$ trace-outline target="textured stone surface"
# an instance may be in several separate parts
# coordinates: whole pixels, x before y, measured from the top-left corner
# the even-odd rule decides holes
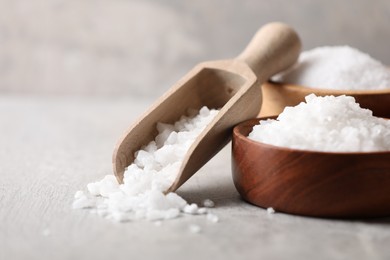
[[[95,95],[143,95],[158,96],[192,67],[201,61],[234,57],[241,51],[258,27],[270,21],[280,20],[289,23],[300,33],[306,49],[321,45],[350,44],[368,53],[390,65],[390,53],[388,49],[390,38],[390,1],[386,0],[365,1],[367,0],[345,1],[334,0],[322,1],[298,0],[294,1],[220,0],[211,1],[205,0],[190,1],[176,0],[15,0],[0,0],[0,91],[19,93],[37,93]]]
[[[218,224],[209,223],[204,216],[192,216],[164,222],[160,227],[144,221],[121,224],[112,223],[86,211],[70,209],[75,191],[84,188],[87,183],[98,179],[111,172],[111,154],[116,140],[124,130],[150,103],[150,99],[128,98],[57,98],[8,96],[2,95],[0,102],[0,259],[40,259],[226,259],[390,259],[390,219],[364,220],[335,220],[317,219],[281,214],[268,215],[266,210],[249,205],[240,199],[232,183],[230,171],[230,146],[223,150],[180,189],[179,194],[189,201],[199,203],[208,197],[217,203],[213,211],[221,218]],[[190,224],[198,224],[201,228],[199,235],[189,232]]]

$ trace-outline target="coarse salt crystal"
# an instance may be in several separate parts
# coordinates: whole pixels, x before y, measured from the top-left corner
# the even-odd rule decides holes
[[[74,197],[75,197],[75,199],[72,204],[72,208],[75,209],[92,208],[96,206],[96,202],[85,194],[85,193],[81,191],[77,191]]]
[[[272,207],[268,207],[267,209],[267,213],[270,214],[274,214],[275,212],[275,211]]]
[[[212,200],[208,199],[205,199],[202,204],[203,204],[204,207],[208,208],[212,208],[216,205],[215,204]]]
[[[74,196],[75,199],[82,198],[80,197],[84,196],[84,192],[79,190],[79,191],[76,192]]]
[[[118,191],[119,187],[119,185],[114,175],[107,175],[100,181],[92,183],[87,184],[87,188],[90,194],[96,196],[100,196],[107,197],[114,192]]]
[[[179,217],[182,213],[193,214],[206,214],[208,209],[200,208],[195,204],[188,204],[185,200],[175,193],[164,194],[163,192],[171,186],[175,179],[185,155],[191,145],[200,134],[217,114],[218,110],[203,107],[197,112],[192,112],[193,117],[182,116],[179,121],[173,124],[157,123],[158,134],[154,140],[135,153],[135,159],[133,163],[128,166],[124,174],[123,184],[119,185],[113,175],[107,175],[100,181],[91,183],[87,185],[88,193],[78,191],[75,195],[75,199],[73,203],[73,208],[92,208],[95,213],[103,217],[120,222],[124,222],[132,220],[143,219],[153,221],[157,221]]]
[[[189,214],[197,214],[198,212],[198,208],[197,204],[193,203],[192,204],[188,204],[183,208],[183,212]]]

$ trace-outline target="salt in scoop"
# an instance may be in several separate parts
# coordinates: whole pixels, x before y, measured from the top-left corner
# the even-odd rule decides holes
[[[120,139],[114,151],[113,158],[114,173],[119,183],[123,182],[124,171],[134,160],[134,153],[144,145],[152,141],[157,134],[156,122],[174,122],[186,113],[188,109],[200,109],[203,105],[212,108],[220,108],[219,112],[202,133],[197,138],[188,151],[175,180],[166,192],[174,191],[186,181],[222,148],[229,142],[233,126],[258,114],[261,106],[261,85],[273,75],[288,68],[297,60],[301,47],[301,43],[298,35],[292,28],[282,23],[268,23],[258,31],[244,51],[235,59],[204,62],[197,65],[160,98]]]

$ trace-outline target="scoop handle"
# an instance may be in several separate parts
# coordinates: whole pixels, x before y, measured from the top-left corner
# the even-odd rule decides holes
[[[247,63],[256,75],[259,81],[264,82],[273,75],[288,68],[289,67],[294,64],[298,57],[301,49],[301,42],[297,33],[289,26],[283,23],[277,22],[273,22],[265,25],[259,29],[245,49],[236,59],[241,60]]]

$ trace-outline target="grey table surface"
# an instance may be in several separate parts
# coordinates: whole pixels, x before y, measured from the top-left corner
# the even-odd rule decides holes
[[[111,154],[117,139],[133,120],[142,113],[152,101],[148,99],[122,98],[100,98],[42,97],[1,95],[0,103],[0,259],[204,259],[390,259],[390,219],[352,220],[334,220],[310,218],[279,213],[268,215],[266,210],[247,204],[241,200],[232,183],[230,168],[230,146],[225,148],[177,192],[190,202],[200,203],[204,199],[209,198],[217,202],[213,212],[220,217],[220,222],[215,224],[207,221],[204,216],[190,216],[163,222],[162,226],[157,226],[150,222],[140,221],[121,224],[108,221],[84,210],[72,210],[71,205],[75,191],[83,189],[88,182],[94,181],[111,172]],[[201,227],[200,234],[189,233],[188,226],[195,223]]]

